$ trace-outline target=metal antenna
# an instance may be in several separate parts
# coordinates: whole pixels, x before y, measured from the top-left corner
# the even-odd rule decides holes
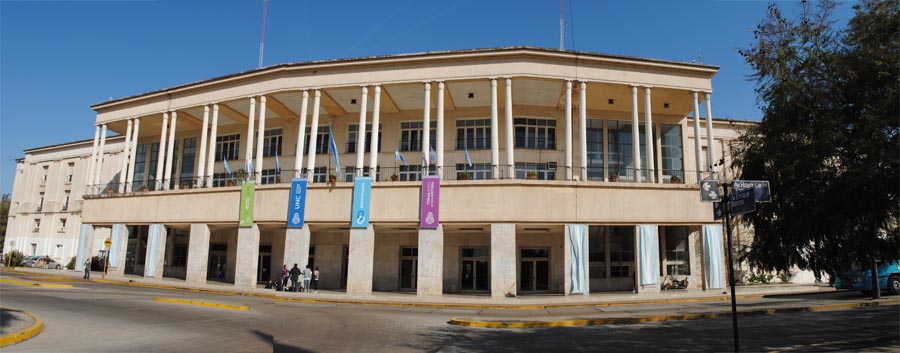
[[[560,50],[564,50],[564,33],[565,23],[563,11],[564,7],[564,0],[560,0],[559,25],[560,25],[559,34],[559,48]]]
[[[265,33],[266,25],[266,21],[268,0],[264,0],[263,17],[262,26],[262,30],[260,44],[259,57],[258,68],[262,68],[263,64],[264,44]]]

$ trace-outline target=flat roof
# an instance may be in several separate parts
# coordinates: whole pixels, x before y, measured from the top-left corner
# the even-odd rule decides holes
[[[565,50],[528,46],[510,46],[506,47],[469,49],[437,51],[348,58],[318,60],[302,62],[283,63],[235,73],[146,92],[98,103],[91,105],[92,110],[105,106],[132,99],[166,92],[201,84],[270,70],[327,64],[360,62],[387,59],[404,59],[445,55],[486,53],[495,52],[522,51],[522,50],[555,54],[565,54],[572,55],[575,60],[580,56],[624,60],[630,60],[640,62],[686,66],[701,69],[719,70],[719,66],[715,65],[701,64],[670,60],[654,59],[641,57],[591,52],[585,51]]]
[[[50,145],[31,148],[23,150],[24,153],[30,153],[35,152],[46,149],[59,148],[63,147],[76,146],[82,144],[92,144],[94,139],[86,139],[84,140],[80,140]],[[114,140],[123,139],[126,137],[123,135],[114,135],[106,138],[107,141]]]

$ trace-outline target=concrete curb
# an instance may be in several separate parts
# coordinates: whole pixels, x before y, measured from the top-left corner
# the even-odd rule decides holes
[[[37,287],[48,288],[65,289],[74,288],[74,286],[70,284],[43,283],[35,283],[31,282],[14,280],[0,279],[0,283],[4,283],[23,286],[32,286]]]
[[[1,336],[0,337],[0,347],[4,347],[10,345],[32,338],[41,333],[44,328],[43,321],[38,316],[26,311],[20,311],[33,318],[34,322],[32,325],[20,331]],[[3,307],[7,309],[12,309],[7,307]]]
[[[730,311],[699,314],[684,314],[631,317],[584,319],[561,320],[557,321],[503,320],[482,320],[471,318],[464,318],[454,317],[449,320],[448,324],[460,326],[486,328],[509,328],[514,329],[583,326],[619,324],[628,324],[652,322],[723,318],[732,316]],[[900,299],[873,302],[824,304],[825,305],[750,310],[737,312],[739,317],[748,316],[803,312],[811,312],[833,310],[840,310],[889,305],[900,305]]]
[[[153,301],[187,305],[191,305],[209,307],[232,310],[243,311],[250,311],[250,307],[246,305],[238,305],[224,304],[201,301],[187,300],[172,298],[156,297]]]

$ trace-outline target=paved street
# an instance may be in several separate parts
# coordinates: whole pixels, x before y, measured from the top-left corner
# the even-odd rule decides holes
[[[75,287],[70,289],[41,288],[0,283],[2,305],[28,311],[42,318],[46,327],[42,333],[27,341],[3,348],[3,352],[209,352],[273,351],[282,352],[396,352],[419,351],[464,352],[539,351],[731,351],[731,319],[713,319],[622,325],[533,329],[495,329],[460,327],[446,324],[451,317],[562,317],[599,311],[594,307],[518,311],[283,302],[262,298],[114,285],[90,282],[70,281]],[[896,352],[900,349],[898,305],[886,305],[863,309],[740,317],[742,351],[873,351]],[[738,303],[743,307],[774,307],[787,302],[829,302],[860,298],[856,293],[835,293],[831,295],[799,296],[753,300]],[[238,311],[152,301],[157,297],[198,300],[216,303],[249,305],[251,311]],[[663,312],[675,310],[674,304],[598,308],[608,312]],[[720,310],[729,303],[683,303],[676,309],[698,311]],[[12,278],[4,272],[0,278]]]

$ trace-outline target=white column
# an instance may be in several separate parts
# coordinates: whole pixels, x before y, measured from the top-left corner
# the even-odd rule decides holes
[[[571,80],[566,80],[565,121],[565,143],[564,148],[566,180],[572,180],[573,175],[572,166],[572,89],[573,85]]]
[[[133,124],[132,120],[129,119],[127,122],[126,139],[123,145],[122,160],[119,176],[119,180],[118,193],[124,193],[126,190],[126,174],[128,169],[129,159],[129,148],[131,143]]]
[[[186,283],[191,284],[205,284],[206,282],[209,261],[208,260],[210,237],[211,232],[208,224],[191,224],[190,227],[186,273]]]
[[[701,160],[701,153],[702,155],[700,128],[699,123],[700,117],[699,110],[698,95],[697,91],[692,92],[693,106],[694,137],[695,143],[695,156],[697,175],[697,182],[703,179],[702,173],[705,168],[702,167]]]
[[[641,172],[642,172],[641,164],[639,132],[638,109],[638,103],[637,86],[631,86],[632,98],[632,144],[634,160],[634,164],[635,182],[642,182]]]
[[[347,265],[348,270],[347,277],[347,283],[346,294],[367,294],[371,293],[373,284],[373,275],[375,244],[375,235],[373,225],[370,224],[367,228],[354,228],[350,230],[348,248],[350,254]]]
[[[439,81],[438,84],[437,118],[436,136],[436,156],[437,160],[435,161],[436,167],[436,172],[439,177],[443,178],[444,148],[444,95],[445,85],[443,81]]]
[[[164,170],[164,164],[166,152],[167,129],[168,127],[168,111],[163,116],[163,120],[162,125],[157,160],[156,177],[156,186],[155,190],[162,190],[163,183],[162,178]],[[148,148],[148,152],[152,151]]]
[[[491,161],[492,179],[499,179],[499,140],[498,135],[499,125],[498,121],[497,82],[496,78],[490,78],[491,92]]]
[[[234,287],[256,288],[257,280],[259,246],[260,240],[260,231],[258,225],[254,223],[251,227],[243,227],[238,229],[237,248],[237,252],[235,258],[235,266]]]
[[[298,126],[297,139],[297,144],[295,148],[294,178],[300,178],[301,174],[302,164],[304,152],[303,149],[305,142],[305,137],[306,121],[308,113],[308,102],[309,94],[307,90],[302,90],[302,97],[300,114],[300,118]]]
[[[430,102],[431,82],[424,82],[424,94],[423,117],[423,126],[422,143],[421,145],[424,164],[422,172],[423,175],[429,175],[430,157]]]
[[[166,156],[165,169],[163,178],[166,182],[164,184],[164,190],[170,189],[172,185],[172,173],[174,158],[174,149],[175,137],[177,122],[177,112],[173,111],[171,114],[171,118],[169,131],[168,146]]]
[[[516,225],[511,223],[504,224],[491,224],[490,237],[490,276],[491,298],[504,298],[510,295],[515,296],[517,293],[517,266]]]
[[[204,177],[204,182],[207,187],[213,187],[213,179],[216,154],[216,145],[217,133],[219,104],[213,104],[213,112],[211,125],[209,139],[209,145],[208,150],[209,150],[207,163],[206,174]]]
[[[195,187],[203,187],[205,179],[207,162],[206,158],[207,146],[209,116],[210,110],[209,105],[204,105],[204,110],[203,119],[201,127],[201,139],[199,147],[199,156],[197,160],[198,168],[197,175],[199,179]]]
[[[99,142],[97,161],[95,176],[95,180],[94,184],[97,185],[101,184],[102,179],[102,175],[104,155],[105,146],[107,131],[107,124],[103,124],[101,128],[100,143]]]
[[[263,159],[266,116],[266,103],[267,97],[264,95],[260,97],[260,101],[259,126],[257,134],[255,172],[255,179],[257,184],[261,184],[261,175],[263,167]]]
[[[137,145],[138,147],[140,124],[140,118],[134,118],[133,127],[133,132],[131,140],[131,144],[129,160],[128,167],[126,171],[126,184],[131,186],[134,182],[133,178],[135,165],[136,153]],[[145,157],[147,155],[145,152]],[[134,189],[132,185],[132,190]]]
[[[654,150],[653,128],[651,110],[651,87],[648,86],[644,88],[645,94],[645,137],[647,170],[648,170],[647,181],[652,183],[654,180],[654,176],[655,172],[653,163],[655,159],[653,157],[655,149]]]
[[[707,167],[711,178],[715,178],[713,173],[714,171],[713,164],[715,164],[714,153],[713,125],[712,121],[711,104],[710,99],[712,94],[707,92],[705,95],[706,101],[706,116],[707,148]]]
[[[442,226],[439,224],[437,229],[420,229],[418,232],[418,253],[419,255],[417,263],[417,296],[434,296],[438,297],[442,295],[443,289],[444,235]]]
[[[316,143],[318,131],[319,110],[321,93],[319,89],[316,89],[314,93],[314,98],[312,120],[310,130],[309,146],[308,150],[307,167],[307,178],[310,183],[313,181],[316,153]]]
[[[256,103],[256,97],[250,97],[249,115],[248,119],[247,140],[247,146],[245,152],[244,170],[245,170],[248,176],[253,172],[249,168],[253,158],[254,136],[253,138],[254,131]]]
[[[84,185],[88,187],[92,186],[94,178],[93,177],[94,171],[96,164],[97,155],[99,144],[99,139],[100,135],[101,127],[100,125],[95,125],[95,131],[92,149],[91,159],[90,159],[87,173],[87,177]]]
[[[586,82],[582,80],[579,84],[579,96],[580,100],[579,107],[579,118],[580,160],[580,180],[583,181],[587,180],[587,132],[586,134],[587,127],[586,106],[587,108],[586,91]]]
[[[515,170],[515,164],[514,151],[515,147],[514,142],[513,116],[512,107],[512,82],[510,77],[505,77],[505,84],[505,132],[506,136],[505,140],[507,169],[507,179],[516,179]]]
[[[365,133],[368,93],[368,86],[362,86],[361,90],[360,109],[356,148],[356,176],[363,176],[365,145],[366,140]]]
[[[370,159],[369,163],[370,171],[370,175],[373,181],[377,180],[378,155],[380,151],[378,150],[379,138],[380,111],[381,89],[381,85],[375,85],[374,92],[373,117],[372,138],[370,142]]]

